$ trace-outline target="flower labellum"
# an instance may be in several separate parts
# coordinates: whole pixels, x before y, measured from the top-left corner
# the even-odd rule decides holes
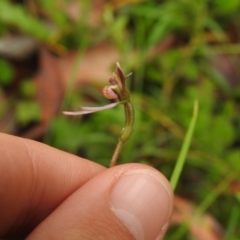
[[[113,90],[111,87],[112,86],[106,86],[102,89],[104,90],[102,91],[104,96],[108,99],[117,99],[118,97],[118,96]]]

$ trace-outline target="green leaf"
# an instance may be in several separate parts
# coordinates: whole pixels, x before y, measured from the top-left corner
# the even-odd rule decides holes
[[[12,67],[6,60],[2,59],[0,59],[0,83],[2,83],[4,85],[8,85],[12,82],[14,73],[14,71]]]
[[[38,121],[40,118],[41,114],[41,110],[39,104],[36,102],[21,101],[20,103],[19,101],[16,107],[16,110],[15,115],[17,120],[20,124],[25,125],[30,122],[33,121]]]
[[[237,9],[239,10],[240,5],[240,1],[238,0],[219,0],[215,1],[215,3],[218,9],[223,13],[231,13],[237,11]]]
[[[61,27],[64,27],[67,23],[68,22],[67,15],[64,11],[62,11],[64,6],[63,5],[61,9],[60,6],[64,3],[60,1],[59,1],[39,0],[40,3],[44,9],[50,17],[54,22],[56,24]],[[66,4],[68,4],[67,1]]]
[[[0,2],[0,21],[7,25],[13,26],[18,28],[22,31],[26,33],[30,34],[38,39],[45,40],[50,36],[51,30],[47,28],[47,25],[41,21],[29,15],[25,10],[23,6],[16,4],[12,4],[10,1],[2,0]]]
[[[34,96],[34,95],[36,91],[36,86],[34,82],[30,80],[26,80],[22,82],[20,86],[20,91],[22,95],[26,97],[30,97]]]

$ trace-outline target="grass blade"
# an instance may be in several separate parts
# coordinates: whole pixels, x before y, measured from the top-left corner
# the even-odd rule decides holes
[[[196,100],[195,99],[194,104],[193,115],[184,140],[179,156],[171,177],[170,182],[171,185],[174,192],[175,189],[181,173],[182,171],[183,166],[185,162],[185,161],[191,141],[194,130],[198,112],[198,101]]]

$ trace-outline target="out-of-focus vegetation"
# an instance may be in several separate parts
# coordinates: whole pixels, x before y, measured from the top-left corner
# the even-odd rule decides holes
[[[136,112],[136,122],[134,134],[126,145],[120,157],[120,163],[137,162],[152,165],[170,178],[192,115],[193,103],[196,98],[199,102],[199,112],[192,142],[181,177],[175,193],[194,204],[192,213],[188,217],[175,219],[176,226],[170,229],[165,239],[193,239],[197,239],[193,230],[192,222],[198,225],[201,230],[210,233],[216,231],[217,239],[240,239],[240,148],[240,1],[236,0],[201,0],[133,1],[127,0],[99,1],[101,8],[96,25],[91,23],[92,16],[96,10],[90,3],[93,1],[73,1],[79,3],[78,18],[70,17],[67,8],[71,1],[63,0],[14,1],[0,0],[0,36],[21,34],[30,37],[60,57],[70,51],[78,51],[76,62],[84,61],[84,53],[90,48],[104,41],[112,45],[120,54],[119,60],[125,72],[132,71],[134,75],[128,79]],[[108,102],[101,95],[98,82],[78,89],[74,84],[76,70],[73,63],[73,69],[69,77],[69,83],[62,100],[62,107],[50,122],[47,130],[41,137],[45,143],[103,164],[108,165],[124,121],[123,109],[121,107],[82,117],[69,118],[61,114],[61,110],[77,109],[78,105],[103,105]],[[1,131],[12,133],[19,129],[23,131],[41,118],[41,111],[37,102],[33,97],[38,88],[28,79],[13,80],[17,73],[13,61],[0,52],[0,121]],[[194,216],[200,216],[206,212],[222,225],[222,231],[217,231],[209,221],[202,219],[198,223]],[[92,71],[98,71],[98,67],[92,64]],[[102,59],[108,57],[103,54]]]

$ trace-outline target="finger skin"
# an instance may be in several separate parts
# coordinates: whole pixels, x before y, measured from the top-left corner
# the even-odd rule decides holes
[[[165,219],[161,220],[161,214],[166,215],[167,213],[169,220],[172,210],[172,206],[166,214],[165,210],[167,205],[172,205],[172,193],[168,181],[156,170],[150,167],[139,164],[127,164],[105,170],[87,182],[85,185],[78,189],[70,196],[31,233],[27,240],[54,239],[71,240],[75,239],[98,240],[106,239],[117,240],[128,240],[135,239],[131,233],[113,212],[109,203],[111,194],[113,187],[122,176],[128,176],[128,173],[133,172],[145,172],[161,180],[167,191],[169,196],[168,200],[164,200],[161,202],[160,209],[154,209],[157,213],[159,221],[161,222],[155,221],[154,216],[150,215],[149,221],[151,222],[149,231],[152,231],[151,224],[155,226],[155,230],[159,225],[165,226],[162,221],[166,221]],[[138,239],[144,239],[149,240],[157,238],[161,232],[161,226],[159,232],[154,235],[150,232],[145,233],[145,237],[141,235]],[[151,199],[151,204],[155,204],[155,199]],[[149,208],[149,204],[143,207]],[[138,205],[138,200],[134,204]]]
[[[0,214],[0,237],[4,237],[8,239],[12,239],[16,236],[20,239],[25,237],[30,231],[44,219],[69,196],[92,178],[105,169],[105,168],[97,164],[61,151],[37,142],[0,133]]]
[[[162,214],[170,218],[172,202],[172,193],[168,182],[158,171],[146,166],[138,164],[128,164],[107,169],[87,160],[68,154],[45,145],[32,141],[3,134],[0,134],[0,210],[1,214],[0,219],[0,236],[9,239],[24,239],[30,233],[27,239],[114,239],[134,239],[134,233],[122,221],[111,208],[110,203],[113,190],[119,182],[119,178],[133,171],[147,172],[155,178],[161,181],[164,187],[154,188],[154,192],[158,192],[158,197],[164,195],[167,191],[169,196],[159,201],[160,205],[150,214],[144,215],[143,222],[148,223],[148,232],[145,230],[145,237],[135,239],[156,239],[156,236],[163,236],[165,232],[160,230],[166,228],[163,221],[167,221],[161,218]],[[142,207],[148,210],[150,205],[158,198],[148,198],[148,203]],[[138,199],[133,190],[134,204],[139,205]],[[146,188],[152,188],[151,180],[149,185],[148,179]],[[124,194],[117,194],[113,202]],[[161,226],[157,235],[156,233],[156,227]],[[155,216],[159,221],[154,221],[154,212],[156,212]],[[123,199],[128,206],[129,201]],[[125,176],[128,182],[129,178]],[[154,228],[155,234],[152,233]]]

